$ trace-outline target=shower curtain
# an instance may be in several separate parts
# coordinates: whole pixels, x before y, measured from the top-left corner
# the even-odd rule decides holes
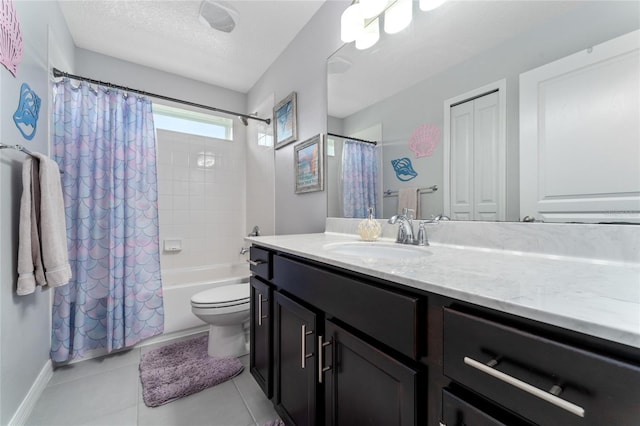
[[[368,208],[372,207],[376,216],[378,213],[377,196],[376,192],[377,182],[378,168],[376,152],[376,146],[373,144],[349,140],[345,140],[343,149],[342,166],[342,179],[343,217],[348,218],[362,218],[367,217]]]
[[[164,318],[160,265],[157,195],[156,144],[151,102],[147,99],[100,87],[93,88],[83,81],[78,88],[67,79],[53,85],[54,156],[62,172],[69,255],[73,276],[68,285],[56,288],[54,296],[51,359],[58,363],[81,357],[88,351],[105,347],[108,352],[133,345],[143,339],[162,333]]]

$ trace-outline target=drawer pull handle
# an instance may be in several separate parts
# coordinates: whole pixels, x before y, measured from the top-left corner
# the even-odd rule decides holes
[[[497,379],[509,384],[530,394],[546,401],[575,415],[583,418],[585,414],[585,409],[581,407],[538,388],[509,375],[488,366],[468,357],[464,357],[464,363],[485,373]]]
[[[265,261],[261,260],[254,260],[248,259],[247,262],[249,262],[251,266],[258,266],[265,263]]]
[[[263,299],[263,298],[262,294],[258,294],[258,326],[262,326],[262,320],[268,318],[268,315],[263,315],[262,312],[262,304],[269,301],[267,300],[269,299]]]
[[[313,356],[313,353],[307,354],[306,351],[306,336],[313,334],[313,331],[307,331],[306,329],[306,325],[303,324],[301,327],[301,368],[304,369],[306,368],[306,358]]]
[[[323,378],[324,372],[331,370],[332,366],[324,367],[323,362],[323,358],[324,348],[332,344],[332,341],[328,341],[323,343],[323,336],[318,336],[318,354],[319,352],[318,359],[318,383],[321,384],[323,383]]]

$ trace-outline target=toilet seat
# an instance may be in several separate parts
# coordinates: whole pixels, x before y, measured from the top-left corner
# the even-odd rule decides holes
[[[198,293],[192,296],[191,301],[192,306],[198,308],[206,308],[211,309],[224,308],[244,305],[250,303],[250,289],[247,283],[235,284],[218,287]]]

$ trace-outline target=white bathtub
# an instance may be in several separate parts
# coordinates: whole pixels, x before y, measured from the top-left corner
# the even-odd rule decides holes
[[[243,263],[196,268],[163,270],[162,274],[165,317],[164,335],[172,333],[181,333],[186,330],[205,325],[203,321],[199,320],[191,311],[190,299],[196,293],[223,285],[248,282],[250,273],[248,263]]]

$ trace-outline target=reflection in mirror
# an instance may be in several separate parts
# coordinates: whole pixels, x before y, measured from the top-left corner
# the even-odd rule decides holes
[[[512,1],[447,2],[434,11],[421,12],[414,1],[413,21],[407,29],[395,34],[380,34],[380,41],[368,50],[357,50],[353,43],[346,44],[328,59],[328,99],[329,133],[379,142],[376,149],[378,166],[376,217],[388,218],[397,212],[407,190],[416,190],[421,219],[444,213],[458,219],[519,221],[527,212],[520,212],[520,183],[520,150],[519,81],[521,74],[631,32],[640,28],[640,3],[621,1]],[[344,217],[342,197],[344,193],[341,164],[343,138],[335,137],[336,149],[333,157],[328,158],[328,216]],[[465,202],[471,205],[467,213],[455,210]],[[572,164],[566,164],[566,176],[572,177]],[[398,196],[384,196],[384,191],[397,191]],[[437,191],[417,190],[437,186]],[[492,205],[483,211],[482,203]]]

